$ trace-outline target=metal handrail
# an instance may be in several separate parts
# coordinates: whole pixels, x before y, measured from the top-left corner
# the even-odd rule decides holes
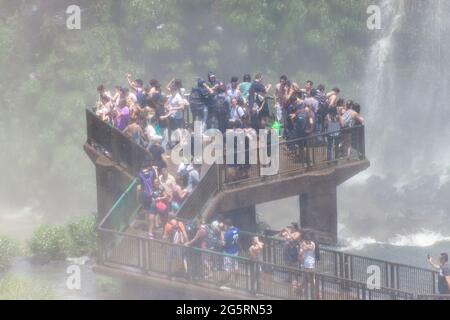
[[[189,256],[189,252],[209,255],[221,258],[225,258],[245,264],[255,266],[250,270],[272,270],[276,272],[283,272],[287,274],[295,274],[301,276],[310,275],[310,279],[315,279],[318,281],[324,281],[344,285],[339,293],[344,293],[353,288],[360,290],[363,289],[369,292],[377,293],[391,296],[395,298],[413,299],[414,295],[408,292],[385,287],[380,287],[376,289],[371,289],[367,288],[367,284],[363,282],[347,279],[341,277],[324,274],[311,270],[306,270],[264,262],[255,261],[245,257],[239,256],[234,256],[223,253],[213,251],[194,247],[187,247],[183,245],[173,244],[157,239],[151,239],[138,235],[106,229],[102,227],[98,227],[101,233],[109,233],[115,236],[141,241],[150,244],[157,244],[170,250],[170,248],[178,248],[184,250],[186,256]],[[250,278],[251,283],[259,280],[246,272],[246,276]],[[312,280],[311,285],[313,291],[320,291]],[[250,288],[258,288],[257,284],[252,283]],[[256,294],[255,290],[247,290],[251,293]],[[107,257],[103,262],[109,262]],[[117,262],[112,261],[110,262],[116,264]],[[312,293],[311,297],[316,296]],[[136,252],[141,252],[141,249]]]

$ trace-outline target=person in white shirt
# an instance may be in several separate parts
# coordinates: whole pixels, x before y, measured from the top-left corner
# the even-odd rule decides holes
[[[232,127],[239,122],[242,122],[242,118],[244,117],[245,113],[244,109],[240,106],[238,104],[238,99],[236,98],[232,98],[231,101],[231,106],[229,122],[230,122],[230,127]]]
[[[166,108],[169,113],[169,124],[171,132],[178,130],[184,126],[184,110],[186,106],[189,106],[189,102],[183,97],[182,92],[182,84],[181,80],[177,79],[173,79],[169,84],[167,88],[171,91],[166,104]],[[171,139],[171,133],[169,133],[169,143],[171,147],[173,147]]]
[[[154,115],[149,114],[147,120],[147,124],[145,128],[145,134],[150,144],[149,147],[154,143],[157,142],[161,143],[163,138],[162,136],[157,134],[155,127],[156,123],[156,119]]]

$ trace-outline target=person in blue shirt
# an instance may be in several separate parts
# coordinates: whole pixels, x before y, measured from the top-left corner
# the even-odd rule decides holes
[[[224,231],[225,229],[224,238],[224,254],[226,255],[224,258],[224,269],[227,273],[226,282],[229,282],[232,275],[234,274],[235,281],[237,281],[238,262],[239,248],[238,239],[239,241],[239,229],[233,226],[231,219],[227,218],[224,222]]]

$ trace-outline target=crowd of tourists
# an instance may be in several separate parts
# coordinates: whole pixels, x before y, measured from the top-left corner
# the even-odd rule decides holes
[[[262,261],[264,244],[258,237],[253,237],[246,248],[238,245],[239,231],[228,218],[208,224],[198,222],[191,227],[176,218],[176,213],[183,201],[195,188],[200,180],[201,165],[192,164],[180,164],[176,173],[171,174],[167,167],[168,153],[180,140],[172,141],[172,133],[181,129],[192,129],[185,121],[189,110],[193,120],[201,121],[203,131],[213,128],[224,132],[228,130],[254,130],[271,128],[288,141],[325,132],[329,150],[337,145],[340,130],[364,124],[364,119],[360,116],[361,107],[357,102],[341,99],[339,88],[327,92],[324,85],[315,86],[312,81],[308,81],[302,86],[282,75],[275,86],[265,84],[262,74],[256,74],[253,79],[248,73],[240,81],[239,77],[232,77],[229,83],[220,82],[213,72],[209,72],[206,80],[199,78],[194,88],[188,94],[180,79],[172,79],[164,89],[156,78],[146,84],[140,79],[134,80],[129,73],[126,77],[128,87],[117,86],[112,93],[102,84],[97,89],[99,97],[95,110],[97,117],[121,131],[133,141],[148,150],[152,156],[151,162],[146,163],[139,174],[142,208],[148,218],[148,238],[155,238],[158,230],[162,230],[159,237],[174,244],[197,247],[227,254],[222,263],[213,262],[204,255],[199,260],[205,277],[210,277],[213,270],[222,269],[232,276],[238,268],[237,260],[233,256],[244,255],[255,261]],[[311,237],[302,233],[294,223],[277,234],[283,241],[283,258],[286,266],[315,269],[316,245]],[[172,248],[169,253],[170,261],[181,253]],[[184,267],[187,271],[188,265],[184,259]]]
[[[209,224],[201,221],[187,222],[177,218],[175,214],[169,214],[169,218],[164,225],[162,239],[178,246],[168,248],[169,274],[173,275],[179,272],[203,279],[212,279],[214,272],[225,274],[220,280],[225,284],[238,281],[240,274],[245,273],[246,267],[238,257],[244,257],[258,263],[269,262],[264,260],[264,251],[265,243],[259,236],[241,232],[233,223],[231,219],[220,216]],[[283,254],[283,261],[285,266],[305,270],[315,270],[316,260],[321,256],[318,252],[318,245],[313,241],[313,237],[307,232],[303,233],[299,228],[297,223],[293,223],[274,236],[273,240],[278,241]],[[299,291],[304,283],[303,279],[295,279],[291,277],[284,277],[283,280],[291,284],[293,289]],[[263,263],[257,266],[257,281],[266,270]],[[183,246],[192,247],[204,250],[203,252],[189,251],[183,250]]]
[[[315,85],[310,79],[302,86],[283,75],[274,87],[269,84],[265,85],[262,74],[256,74],[253,80],[249,74],[244,75],[241,80],[236,76],[232,77],[229,83],[219,81],[213,72],[209,72],[206,80],[199,78],[194,88],[188,94],[180,79],[172,79],[163,90],[158,80],[152,78],[147,85],[140,79],[133,80],[130,74],[127,75],[128,88],[117,86],[114,92],[108,91],[103,84],[98,86],[99,99],[95,111],[100,118],[122,131],[134,141],[148,148],[158,143],[166,152],[180,141],[171,141],[173,131],[190,127],[185,122],[187,111],[192,115],[191,119],[201,121],[203,130],[214,128],[219,130],[223,133],[227,130],[263,129],[272,128],[286,139],[290,140],[320,133],[327,133],[330,141],[336,140],[338,130],[364,124],[364,119],[360,116],[361,108],[355,101],[342,99],[339,87],[327,92],[323,84]]]

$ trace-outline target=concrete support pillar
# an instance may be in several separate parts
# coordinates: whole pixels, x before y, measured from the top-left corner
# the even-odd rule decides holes
[[[329,238],[329,241],[335,243],[337,240],[337,197],[336,186],[333,184],[330,183],[326,184],[316,184],[311,189],[304,193],[300,194],[300,225],[302,229],[310,230],[318,232],[318,236],[321,238]]]
[[[133,179],[132,177],[108,159],[104,157],[98,157],[94,162],[96,169],[97,204],[97,221],[100,222],[110,210],[114,204],[127,188]]]
[[[106,165],[107,166],[96,163],[96,175],[97,197],[97,221],[100,222],[106,215],[112,207],[117,198],[114,191],[112,187],[113,167]]]
[[[242,230],[253,232],[257,232],[256,217],[256,210],[255,206],[248,207],[237,209],[232,212],[223,214],[225,218],[231,218],[235,226]]]

